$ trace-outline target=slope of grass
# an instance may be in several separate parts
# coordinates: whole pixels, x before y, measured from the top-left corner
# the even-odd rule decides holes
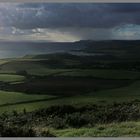
[[[56,75],[56,74],[66,72],[71,70],[69,69],[52,69],[45,67],[39,67],[36,69],[31,69],[27,70],[28,73],[32,75],[43,76]]]
[[[24,102],[28,102],[30,103],[30,101],[34,101],[37,102],[39,100],[45,100],[45,99],[47,100],[52,98],[55,96],[43,95],[30,95],[22,93],[16,92],[12,92],[0,91],[0,106],[3,105],[12,104],[16,104],[16,103],[17,103],[17,105],[18,107],[18,102],[19,103],[23,102],[24,105]],[[7,106],[4,108],[7,108],[5,111],[7,110],[8,111],[10,107],[11,106]],[[14,110],[15,108],[15,110],[17,109],[16,105],[15,106]],[[0,112],[2,112],[2,110],[0,109]],[[1,108],[3,107],[0,107]]]
[[[5,82],[16,82],[19,81],[17,82],[22,81],[26,78],[24,76],[11,74],[0,74],[0,81]]]
[[[140,122],[125,122],[121,123],[116,123],[100,125],[95,125],[95,127],[93,128],[88,128],[72,129],[74,128],[70,129],[58,130],[53,130],[52,128],[52,133],[57,136],[60,137],[126,137],[131,136],[135,137],[136,136],[140,136]]]
[[[109,89],[87,93],[84,95],[78,95],[65,98],[62,98],[51,100],[35,102],[18,104],[12,105],[10,106],[0,107],[0,112],[7,111],[9,111],[15,109],[19,111],[25,109],[23,108],[27,108],[28,111],[32,111],[36,109],[41,108],[47,107],[51,105],[71,104],[76,105],[90,104],[95,103],[99,104],[104,103],[111,103],[115,101],[116,102],[129,101],[133,100],[138,99],[140,100],[140,81],[136,81],[136,82],[126,87],[124,87],[113,89]],[[9,62],[2,65],[1,66],[0,72],[14,72],[14,73],[19,70],[27,70],[28,74],[39,75],[52,75],[59,76],[63,75],[68,76],[85,76],[83,77],[89,76],[98,77],[108,79],[138,79],[140,76],[140,72],[136,72],[120,70],[94,69],[90,70],[72,69],[51,69],[35,61],[34,62],[27,60],[29,61],[23,60],[25,61],[18,61],[14,60],[14,61]],[[42,99],[47,98],[52,96],[44,95],[28,95],[20,93],[14,92],[8,92],[0,91],[0,104],[12,103],[16,102],[20,102],[34,100]],[[0,81],[11,82],[16,81],[20,81],[24,80],[24,76],[5,74],[0,74]]]
[[[136,72],[123,70],[115,70],[99,69],[92,69],[90,70],[91,69],[84,70],[80,69],[78,70],[79,69],[75,70],[67,71],[56,75],[65,76],[85,76],[83,77],[90,76],[102,78],[111,79],[136,79],[140,78],[140,72]]]
[[[119,97],[139,97],[140,95],[140,81],[137,81],[128,86],[114,89],[107,90],[98,92],[98,96],[105,97],[105,96],[108,97],[114,97],[112,96]]]
[[[4,64],[10,61],[7,59],[1,59],[0,61],[0,65]]]
[[[43,59],[47,61],[41,61],[40,58],[36,59],[28,58],[29,59],[21,58],[20,59],[2,60],[0,62],[0,73],[15,73],[16,71],[25,70],[30,74],[37,75],[48,75],[65,76],[85,76],[83,77],[90,76],[102,78],[111,79],[140,79],[140,72],[123,70],[107,69],[73,69],[53,68],[49,68],[47,62],[48,64],[47,59]],[[75,64],[75,61],[72,60],[72,58],[67,60],[63,60],[65,64],[65,61],[69,61],[67,63],[72,66],[72,65],[77,65],[77,63]],[[53,66],[53,63],[52,64]]]
[[[58,73],[65,72],[69,71],[69,69],[51,69],[46,67],[45,64],[41,64],[39,61],[39,60],[30,59],[30,62],[29,60],[19,59],[20,60],[15,60],[9,61],[9,62],[4,64],[0,66],[0,73],[16,73],[18,71],[25,70],[29,73],[27,74],[36,75],[40,75],[42,76],[47,75],[45,76],[54,74]]]
[[[79,106],[90,104],[111,104],[114,102],[124,102],[129,101],[140,100],[140,81],[138,81],[133,84],[127,87],[124,87],[116,89],[105,90],[88,94],[88,93],[84,95],[79,95],[68,97],[51,98],[55,96],[41,95],[28,95],[20,93],[12,92],[7,92],[1,91],[0,94],[0,104],[10,103],[26,101],[34,100],[43,99],[49,98],[51,100],[49,100],[43,101],[45,100],[40,101],[30,102],[19,104],[15,104],[10,106],[0,107],[0,112],[16,110],[18,111],[22,111],[25,107],[27,110],[28,111],[32,111],[37,109],[42,108],[48,107],[52,105],[62,105],[67,104]]]
[[[36,69],[40,67],[42,68],[43,66],[36,62],[29,61],[25,61],[11,60],[13,61],[9,61],[9,62],[2,65],[1,66],[1,71],[7,70],[5,71],[10,71],[17,72],[15,71],[25,70]]]

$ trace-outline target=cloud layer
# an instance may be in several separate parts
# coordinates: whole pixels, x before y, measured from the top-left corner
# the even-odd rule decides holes
[[[111,3],[102,4],[100,3],[41,3],[28,3],[18,4],[20,3],[8,4],[0,3],[0,39],[5,40],[8,38],[10,40],[27,40],[58,41],[74,41],[82,39],[93,39],[97,40],[108,39],[140,39],[139,33],[140,29],[140,3]]]

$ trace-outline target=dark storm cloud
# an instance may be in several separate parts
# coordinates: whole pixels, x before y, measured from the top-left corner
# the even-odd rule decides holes
[[[14,26],[18,28],[24,29],[43,28],[53,28],[72,27],[80,27],[84,28],[88,27],[93,28],[110,28],[123,24],[140,24],[140,4],[136,3],[137,4],[100,4],[90,3],[84,4],[86,3],[81,4],[79,3],[75,4],[69,3],[68,4],[64,3],[58,3],[52,4],[48,3],[25,3],[27,4],[22,4],[16,5],[17,10],[12,9],[12,13],[15,15],[11,17],[11,13],[10,9],[8,9],[2,10],[6,18],[3,17],[3,21],[8,25]]]
[[[0,39],[19,40],[30,40],[65,41],[74,41],[82,39],[93,39],[97,40],[104,39],[138,39],[140,38],[139,34],[140,30],[140,4],[128,3],[123,4],[121,3],[111,3],[113,4],[105,3],[26,3],[22,4],[18,3],[10,4],[6,3],[0,3]]]
[[[106,11],[120,13],[133,13],[140,12],[140,4],[136,3],[113,3],[111,4],[105,4],[104,9]]]

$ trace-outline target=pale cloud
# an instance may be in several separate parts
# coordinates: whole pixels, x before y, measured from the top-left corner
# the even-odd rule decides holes
[[[126,24],[119,26],[110,29],[102,28],[62,28],[56,29],[44,28],[26,29],[19,29],[15,27],[7,28],[0,27],[0,38],[1,40],[18,41],[44,41],[63,42],[72,42],[80,40],[106,40],[122,39],[129,39],[131,40],[140,39],[140,25]]]
[[[112,29],[112,36],[117,39],[123,39],[121,38],[125,39],[130,40],[135,40],[140,39],[140,25],[130,24],[123,24],[123,25],[116,27]]]
[[[14,27],[7,29],[7,32],[3,31],[4,29],[1,31],[0,32],[0,40],[19,41],[45,41],[62,42],[73,42],[79,40],[81,39],[79,37],[74,35],[67,32],[62,32],[57,30],[49,29],[45,28],[45,29],[38,28],[30,30],[24,30],[18,29]],[[5,32],[5,34],[2,33]]]
[[[57,30],[49,29],[44,29],[36,28],[38,29],[34,29],[33,31],[34,32],[28,35],[24,36],[21,37],[25,39],[25,40],[29,39],[27,40],[33,40],[46,41],[61,42],[73,42],[81,39],[80,38],[80,37],[71,34],[66,32],[62,32]]]

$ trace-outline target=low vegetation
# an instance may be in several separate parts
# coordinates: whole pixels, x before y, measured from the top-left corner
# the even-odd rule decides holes
[[[1,128],[0,135],[3,136],[50,136],[54,136],[52,137],[59,136],[114,136],[126,136],[130,134],[131,135],[139,135],[140,132],[138,130],[134,132],[135,129],[140,127],[139,123],[135,126],[134,127],[132,122],[139,122],[140,120],[140,101],[136,100],[132,102],[116,103],[111,104],[113,105],[86,105],[81,107],[77,107],[69,105],[57,106],[51,106],[51,107],[38,110],[31,112],[26,112],[25,108],[22,113],[18,113],[17,111],[13,111],[11,114],[5,113],[1,114],[0,119],[0,130]],[[122,130],[123,130],[124,128],[125,132],[118,133]],[[126,126],[128,126],[128,129],[126,129]]]

